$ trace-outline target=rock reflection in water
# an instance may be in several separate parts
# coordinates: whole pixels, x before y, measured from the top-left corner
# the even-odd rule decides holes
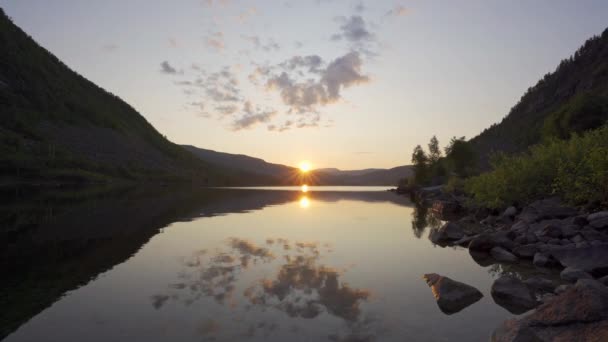
[[[178,274],[179,282],[168,285],[168,293],[156,294],[150,297],[152,306],[156,309],[160,309],[171,300],[188,306],[203,298],[210,298],[217,303],[244,312],[255,310],[275,310],[283,313],[290,318],[314,319],[324,313],[343,320],[349,332],[345,335],[335,334],[329,335],[328,339],[336,341],[356,340],[369,341],[373,340],[373,336],[370,332],[373,319],[369,316],[363,318],[361,304],[372,296],[369,290],[356,288],[340,280],[341,275],[348,270],[331,267],[321,264],[322,254],[332,253],[332,245],[315,242],[297,241],[293,242],[282,238],[266,238],[264,246],[248,240],[233,237],[228,239],[224,245],[210,254],[203,250],[195,252],[181,260],[184,270]],[[274,276],[253,278],[242,276],[251,267],[276,264],[278,268]],[[266,335],[277,328],[262,322],[249,325],[243,336],[253,336],[256,330],[264,330]],[[204,329],[207,335],[212,335],[219,331],[219,325],[214,320],[213,329]],[[237,288],[245,290],[237,293]]]

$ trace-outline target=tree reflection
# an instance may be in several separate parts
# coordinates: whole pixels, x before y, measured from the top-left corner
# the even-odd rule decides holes
[[[423,204],[416,202],[412,214],[412,227],[415,238],[421,238],[425,231],[427,227],[434,229],[439,228],[441,224],[441,220],[431,211],[429,207]]]

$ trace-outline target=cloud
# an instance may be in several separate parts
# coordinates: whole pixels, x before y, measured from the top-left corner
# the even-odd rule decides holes
[[[363,12],[367,9],[366,8],[362,2],[357,3],[354,7],[354,10],[359,13]]]
[[[160,72],[162,73],[169,74],[177,74],[179,73],[176,68],[170,65],[168,61],[164,61],[160,63],[161,68]]]
[[[265,43],[263,43],[261,38],[255,35],[251,36],[243,35],[241,37],[246,40],[252,43],[255,49],[257,50],[261,50],[267,52],[278,51],[281,47],[278,43],[271,38],[267,39]]]
[[[205,42],[207,46],[216,50],[217,51],[221,51],[225,49],[224,39],[224,35],[223,33],[218,31],[218,32],[213,33],[205,37]]]
[[[256,8],[255,7],[251,7],[244,11],[243,11],[236,16],[236,20],[240,23],[243,24],[248,21],[248,19],[256,15],[257,15],[258,12]]]
[[[359,43],[373,40],[374,38],[373,34],[367,29],[367,25],[362,17],[358,15],[354,15],[349,18],[339,17],[338,20],[344,22],[340,27],[340,33],[331,36],[331,40],[337,40],[344,39],[352,43]]]
[[[284,104],[290,107],[291,111],[298,113],[317,112],[317,107],[336,102],[341,98],[341,90],[357,84],[368,82],[370,78],[361,73],[362,61],[358,52],[354,51],[335,59],[324,69],[318,69],[322,62],[319,56],[307,56],[311,58],[295,57],[279,65],[288,67],[307,66],[310,73],[319,74],[317,79],[308,79],[304,81],[297,81],[285,71],[268,79],[265,86],[270,90],[278,90]]]
[[[361,74],[362,61],[358,52],[351,52],[331,62],[323,74],[322,81],[326,86],[330,99],[335,100],[340,99],[340,89],[367,82],[369,81],[369,77]]]
[[[409,10],[405,8],[405,7],[401,5],[394,6],[396,7],[390,10],[386,13],[386,16],[404,16],[408,14],[409,14]]]
[[[321,72],[319,68],[323,65],[323,60],[320,56],[316,55],[310,55],[308,56],[295,56],[288,60],[280,64],[280,66],[286,69],[291,70],[297,69],[299,67],[307,68],[309,72],[313,73],[317,73]]]
[[[277,114],[277,110],[269,110],[263,111],[257,106],[254,108],[250,101],[245,101],[243,106],[243,110],[244,114],[240,117],[235,119],[232,123],[231,127],[233,131],[251,128],[260,123],[267,123]]]

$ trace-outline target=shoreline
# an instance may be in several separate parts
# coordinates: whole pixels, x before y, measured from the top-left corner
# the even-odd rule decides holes
[[[489,265],[497,263],[522,264],[535,267],[539,274],[531,279],[522,280],[512,276],[500,276],[492,286],[492,296],[495,302],[515,315],[531,312],[521,317],[508,320],[493,331],[491,341],[548,341],[558,339],[570,340],[579,336],[594,337],[590,340],[608,340],[608,210],[591,210],[564,205],[558,198],[546,198],[521,207],[510,206],[503,211],[467,206],[466,198],[444,193],[439,186],[412,191],[394,190],[398,195],[409,194],[414,201],[430,208],[437,217],[445,223],[438,228],[432,228],[428,235],[431,242],[442,247],[457,246],[467,248],[472,258],[480,265]],[[541,275],[545,271],[560,272],[561,281],[557,283]]]

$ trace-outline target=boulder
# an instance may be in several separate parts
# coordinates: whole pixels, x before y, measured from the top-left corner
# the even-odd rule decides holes
[[[578,229],[579,231],[580,227],[576,225],[566,225],[561,228],[561,235],[566,238],[570,238],[573,237],[578,234]]]
[[[534,276],[523,281],[525,285],[537,292],[553,292],[556,287],[554,281],[538,276]]]
[[[518,212],[516,207],[512,206],[510,206],[503,212],[502,216],[509,217],[514,217],[517,213]]]
[[[510,231],[500,231],[493,233],[485,233],[481,234],[471,241],[469,245],[469,249],[474,251],[479,252],[489,253],[492,248],[499,246],[509,250],[513,249],[516,246],[512,239],[516,234]]]
[[[582,227],[588,224],[588,220],[583,216],[576,216],[575,218],[574,216],[571,223],[580,227]]]
[[[472,235],[474,236],[466,236],[458,240],[454,241],[453,242],[454,245],[467,246],[473,239],[477,237],[477,235]]]
[[[500,262],[515,262],[519,259],[515,255],[503,248],[499,246],[492,248],[490,252],[491,256],[496,260]]]
[[[595,277],[600,277],[608,274],[608,244],[604,243],[597,245],[592,245],[586,248],[566,247],[558,248],[554,249],[549,252],[563,267],[570,267],[582,270],[590,274]]]
[[[560,276],[562,280],[569,282],[574,283],[579,279],[592,279],[592,278],[589,274],[584,271],[583,270],[571,267],[566,267],[565,269],[561,271]]]
[[[535,244],[528,244],[526,245],[522,245],[518,246],[513,249],[513,254],[521,258],[532,259],[538,250]]]
[[[549,257],[543,253],[539,252],[538,252],[534,255],[533,260],[533,264],[538,267],[549,267],[551,264]]]
[[[484,295],[478,290],[471,286],[434,273],[426,274],[423,277],[431,289],[439,307],[442,312],[449,315],[460,311],[481,299]]]
[[[577,235],[573,237],[572,240],[575,243],[577,243],[585,241],[585,240],[581,235]]]
[[[537,308],[534,312],[521,319],[511,319],[504,322],[492,335],[492,341],[608,341],[608,288],[596,281],[588,279],[580,279],[575,286],[571,286],[553,299],[548,300]]]
[[[554,291],[555,294],[560,294],[564,292],[573,286],[568,284],[567,284],[564,284],[557,286]]]
[[[542,229],[539,236],[546,236],[550,238],[560,238],[562,235],[562,227],[561,227],[557,225],[549,224]]]
[[[543,219],[559,218],[560,219],[577,215],[578,213],[576,209],[562,205],[557,198],[552,198],[543,200],[536,201],[524,208],[519,216],[519,218],[529,223],[536,222]]]
[[[589,222],[606,218],[608,218],[608,211],[600,211],[602,212],[598,212],[591,214],[589,214],[586,219]]]
[[[502,276],[493,283],[491,290],[491,295],[496,303],[510,312],[514,314],[520,314],[530,310],[537,306],[538,303],[529,288],[520,280],[511,276]]]
[[[430,231],[429,238],[434,244],[439,244],[451,241],[462,239],[465,235],[463,231],[460,226],[452,222],[448,222],[439,228]]]
[[[604,217],[602,218],[597,219],[590,221],[589,220],[589,225],[594,228],[599,229],[603,229],[601,230],[608,228],[608,217]]]

